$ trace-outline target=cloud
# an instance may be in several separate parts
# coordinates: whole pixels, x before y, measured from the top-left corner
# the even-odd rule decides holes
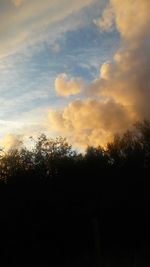
[[[19,6],[25,1],[23,0],[11,0],[14,5],[18,7]]]
[[[150,107],[149,103],[150,99],[150,76],[149,72],[150,68],[150,15],[149,17],[150,4],[150,0],[129,0],[125,1],[117,0],[110,0],[110,4],[104,12],[102,18],[97,25],[108,31],[108,29],[115,25],[122,39],[120,48],[118,50],[111,61],[103,64],[100,69],[100,75],[84,90],[85,94],[84,99],[80,100],[76,100],[70,103],[60,111],[50,111],[49,114],[50,127],[59,133],[67,136],[74,144],[79,146],[94,145],[105,145],[107,141],[110,141],[115,133],[121,133],[128,128],[137,120],[145,119],[150,119]],[[110,17],[110,11],[114,15]]]
[[[0,11],[1,21],[0,34],[1,38],[0,51],[0,58],[7,55],[12,53],[21,47],[33,44],[48,39],[50,44],[52,39],[56,39],[55,35],[63,33],[74,27],[82,22],[82,19],[79,19],[79,22],[72,22],[71,18],[69,23],[67,21],[67,25],[63,25],[60,28],[60,23],[70,16],[72,17],[75,13],[80,11],[81,9],[90,5],[94,1],[90,0],[75,0],[77,1],[69,0],[61,0],[61,5],[59,0],[52,1],[50,0],[43,0],[45,1],[38,0],[34,1],[34,0],[27,1],[21,0],[11,0],[15,6],[19,6],[19,11],[15,8],[8,2],[4,0],[2,0],[4,8]]]
[[[23,141],[21,140],[23,140],[23,136],[22,135],[8,134],[1,140],[1,142],[0,143],[2,147],[5,147],[3,148],[7,151],[14,149],[19,149],[21,146]]]
[[[128,0],[124,1],[118,0],[110,0],[109,4],[106,8],[103,13],[102,18],[99,19],[99,26],[103,28],[104,30],[107,29],[111,28],[113,23],[115,23],[117,29],[120,33],[123,38],[126,39],[131,39],[133,40],[138,39],[145,36],[150,34],[149,23],[150,25],[150,18],[149,14],[150,2],[149,0]]]
[[[19,138],[20,142],[23,139],[25,146],[28,139],[31,136],[37,137],[40,133],[44,133],[49,134],[47,128],[47,118],[48,108],[45,108],[41,107],[39,108],[34,108],[31,110],[24,112],[17,113],[17,115],[12,117],[10,120],[3,119],[0,119],[0,129],[1,127],[0,136],[0,146],[4,147],[5,145],[6,149],[13,146],[13,143],[15,148],[16,148],[15,142],[12,140],[18,140]]]
[[[55,81],[55,89],[58,95],[62,96],[67,97],[71,95],[75,95],[80,93],[83,87],[83,83],[81,79],[79,78],[73,79],[69,79],[67,75],[67,74],[64,73],[59,75],[58,76]]]
[[[68,136],[71,141],[76,145],[80,146],[95,145],[101,144],[105,145],[108,140],[118,131],[118,128],[123,131],[129,125],[130,119],[130,115],[126,109],[121,105],[111,100],[106,101],[106,102],[94,99],[86,99],[84,100],[76,100],[72,102],[60,112],[56,111],[50,111],[49,114],[50,127],[63,134]]]
[[[52,50],[56,53],[59,53],[61,49],[61,48],[60,44],[55,42],[52,46]]]
[[[110,2],[114,10],[115,17],[115,22],[116,26],[122,37],[122,45],[119,50],[115,54],[112,62],[102,65],[100,73],[100,77],[95,83],[93,87],[98,93],[104,97],[110,97],[128,108],[130,107],[130,111],[134,112],[137,118],[150,118],[150,109],[149,105],[150,93],[150,78],[149,74],[150,62],[150,44],[149,40],[150,36],[150,31],[149,27],[150,19],[149,14],[150,2],[146,0],[141,0],[133,1],[129,0],[124,2],[117,0],[111,0]]]
[[[104,11],[102,17],[96,20],[94,20],[94,23],[103,30],[106,31],[111,31],[113,28],[114,16],[113,7],[112,9],[111,5],[108,5]]]

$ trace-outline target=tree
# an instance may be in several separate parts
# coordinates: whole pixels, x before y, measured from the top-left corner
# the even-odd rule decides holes
[[[59,175],[62,170],[66,165],[66,162],[68,165],[70,161],[74,159],[76,155],[75,151],[72,150],[72,146],[68,144],[65,138],[59,137],[54,139],[50,138],[47,138],[45,134],[41,134],[38,138],[35,145],[35,149],[33,150],[34,158],[34,164],[38,171],[40,176],[46,178],[54,178],[54,177]]]

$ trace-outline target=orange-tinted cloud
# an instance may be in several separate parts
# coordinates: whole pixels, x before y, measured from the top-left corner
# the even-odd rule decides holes
[[[59,75],[58,76],[55,81],[55,89],[58,95],[62,96],[67,97],[71,95],[74,95],[79,94],[82,89],[83,85],[83,83],[81,79],[79,78],[73,79],[69,79],[67,75],[67,74],[64,73]]]
[[[98,20],[97,25],[108,31],[114,24],[121,35],[122,41],[120,47],[114,56],[113,60],[102,65],[100,71],[100,76],[88,86],[84,100],[76,100],[70,103],[61,111],[50,111],[49,115],[50,127],[60,134],[65,135],[75,144],[79,146],[94,145],[105,145],[107,141],[111,140],[112,136],[116,133],[120,133],[128,128],[137,120],[147,118],[145,119],[150,119],[150,107],[149,103],[150,99],[150,77],[149,73],[150,67],[150,15],[149,17],[150,4],[150,0],[128,0],[124,1],[120,0],[110,0],[110,4],[104,12],[102,18]]]
[[[130,126],[131,115],[125,107],[120,104],[115,102],[111,100],[106,101],[106,102],[94,99],[88,99],[84,100],[76,100],[72,102],[60,112],[56,111],[50,111],[49,114],[50,126],[58,132],[68,137],[74,144],[78,146],[97,145],[101,144],[105,145],[119,129],[122,131],[126,129],[126,127]]]
[[[7,134],[1,141],[1,143],[0,141],[2,148],[3,146],[5,150],[8,151],[14,149],[19,149],[21,147],[22,143],[22,135],[11,134]]]

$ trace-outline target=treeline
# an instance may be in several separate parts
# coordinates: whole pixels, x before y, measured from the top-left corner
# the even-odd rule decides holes
[[[24,180],[25,176],[28,182],[37,182],[36,179],[44,183],[50,182],[58,177],[65,175],[73,175],[79,168],[79,175],[81,171],[91,170],[97,173],[106,170],[105,172],[117,170],[131,171],[133,169],[134,171],[141,170],[148,170],[150,167],[150,122],[145,120],[144,122],[135,124],[133,129],[124,133],[122,136],[116,135],[111,143],[108,143],[106,148],[100,147],[88,147],[85,152],[86,153],[81,154],[72,149],[72,146],[68,144],[65,138],[59,137],[55,139],[49,138],[44,134],[42,134],[34,141],[35,145],[31,150],[24,147],[17,149],[13,148],[6,152],[1,149],[0,158],[0,179],[1,183],[8,183],[16,181],[21,182],[25,182]]]
[[[29,149],[23,147],[18,149],[12,149],[6,152],[1,151],[0,162],[0,224],[1,236],[0,243],[1,261],[10,266],[15,263],[20,264],[27,264],[31,263],[38,264],[64,264],[70,266],[95,266],[99,260],[105,266],[118,263],[130,266],[140,264],[149,265],[150,231],[150,184],[149,180],[150,168],[150,121],[143,121],[135,124],[132,130],[127,132],[120,136],[115,136],[113,141],[105,148],[99,147],[90,147],[82,154],[74,150],[65,139],[60,137],[55,139],[48,138],[43,134],[38,137],[33,148]]]

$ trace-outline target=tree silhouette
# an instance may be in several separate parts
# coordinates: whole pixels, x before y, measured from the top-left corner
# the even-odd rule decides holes
[[[150,263],[147,252],[150,245],[150,232],[149,228],[150,222],[149,214],[150,198],[150,184],[149,180],[150,160],[150,121],[137,122],[132,128],[121,135],[116,135],[113,141],[109,143],[106,148],[99,147],[88,147],[83,154],[77,152],[68,143],[64,137],[50,138],[43,134],[36,139],[31,139],[35,145],[30,148],[22,147],[5,151],[1,150],[0,157],[0,206],[1,210],[0,217],[1,240],[0,249],[2,253],[1,259],[6,258],[6,251],[13,258],[18,250],[17,257],[29,261],[29,256],[36,263],[46,260],[48,264],[54,263],[63,264],[78,262],[82,265],[87,264],[94,266],[95,251],[96,243],[99,242],[101,251],[98,261],[102,263],[108,261],[110,266],[124,259],[128,259],[128,266],[133,266],[133,257],[145,259]],[[99,234],[93,235],[93,222],[95,218]]]

